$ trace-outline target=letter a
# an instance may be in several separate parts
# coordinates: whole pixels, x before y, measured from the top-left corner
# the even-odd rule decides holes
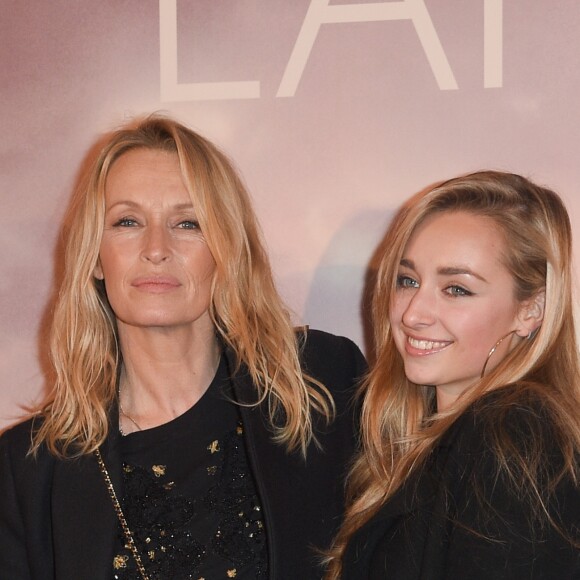
[[[329,5],[329,0],[312,0],[279,87],[277,97],[289,97],[294,96],[319,30],[322,24],[395,20],[412,20],[417,33],[440,89],[444,90],[457,89],[457,84],[427,9],[423,0],[404,0],[397,2],[392,2],[340,5]]]

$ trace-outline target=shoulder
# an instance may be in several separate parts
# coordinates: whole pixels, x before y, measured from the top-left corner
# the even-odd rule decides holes
[[[29,477],[31,469],[36,471],[39,465],[45,464],[52,461],[52,457],[43,445],[34,456],[29,453],[31,447],[34,434],[39,425],[41,419],[37,417],[33,417],[15,425],[4,432],[0,437],[0,471],[3,474],[9,471],[13,472],[16,477],[19,473],[23,478]]]
[[[13,452],[17,454],[26,454],[31,445],[32,438],[34,434],[35,428],[38,424],[38,419],[30,418],[8,428],[0,437],[0,448],[3,453],[7,451]]]
[[[580,554],[572,544],[580,540],[577,515],[580,511],[580,489],[577,483],[578,462],[572,453],[571,463],[569,442],[548,399],[532,386],[518,384],[484,396],[464,412],[450,430],[449,454],[442,468],[449,502],[457,522],[453,537],[454,559],[469,567],[464,556],[476,554],[482,571],[494,566],[493,561],[511,571],[520,566],[524,574],[530,572],[529,563],[534,562],[534,577],[544,577],[555,563],[568,571]],[[568,577],[567,573],[554,572],[552,577]]]
[[[480,452],[498,447],[502,442],[515,451],[523,451],[530,443],[547,453],[557,452],[558,444],[562,439],[561,429],[555,415],[556,411],[551,408],[547,399],[539,394],[537,389],[522,385],[511,385],[487,394],[467,408],[450,430],[450,437],[454,442],[454,447],[461,451],[475,451]]]
[[[350,384],[359,379],[367,371],[367,365],[364,357],[358,346],[351,340],[345,337],[335,335],[319,330],[309,329],[305,332],[298,331],[302,362],[304,370],[315,378],[324,382],[337,383],[347,382]]]
[[[446,462],[443,468],[456,484],[496,507],[501,504],[505,514],[514,513],[515,505],[520,505],[522,509],[537,515],[551,502],[557,504],[567,498],[580,507],[580,488],[577,483],[580,475],[579,456],[575,450],[574,435],[562,424],[547,398],[532,386],[518,385],[508,387],[484,396],[464,412],[443,438],[441,447],[448,447],[448,453],[442,454]]]
[[[507,386],[497,392],[490,393],[466,410],[450,431],[455,431],[450,444],[450,468],[455,472],[458,481],[462,481],[475,494],[482,492],[484,498],[493,506],[503,504],[505,514],[514,513],[516,505],[536,516],[551,505],[555,505],[556,519],[563,514],[560,505],[571,502],[580,510],[580,488],[578,484],[580,473],[579,456],[575,447],[574,436],[558,417],[548,398],[533,385],[523,385]]]

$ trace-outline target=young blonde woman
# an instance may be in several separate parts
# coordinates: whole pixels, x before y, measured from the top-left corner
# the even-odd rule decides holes
[[[11,580],[147,579],[259,579],[320,578],[317,549],[327,547],[343,516],[343,474],[355,442],[350,401],[351,388],[365,367],[361,353],[350,341],[315,331],[295,332],[275,288],[248,196],[229,160],[205,139],[173,120],[152,116],[106,136],[97,158],[76,192],[66,223],[66,248],[64,276],[52,326],[51,353],[57,380],[49,397],[32,419],[8,431],[0,441],[0,575]]]
[[[561,580],[580,577],[580,494],[579,479],[580,423],[580,375],[573,317],[571,231],[567,213],[558,195],[517,175],[498,172],[480,172],[446,181],[409,200],[387,234],[374,297],[374,314],[377,360],[363,387],[362,439],[364,447],[350,475],[351,504],[331,555],[328,578],[349,580],[380,579]]]

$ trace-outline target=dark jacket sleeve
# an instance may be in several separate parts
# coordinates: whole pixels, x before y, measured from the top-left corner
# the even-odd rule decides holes
[[[580,489],[569,475],[563,478],[552,494],[547,493],[548,482],[562,467],[562,456],[554,444],[555,438],[550,421],[540,410],[531,408],[513,410],[500,419],[501,425],[490,425],[485,416],[481,419],[467,416],[464,421],[464,432],[450,452],[448,469],[456,487],[452,494],[456,511],[447,523],[449,534],[446,561],[446,578],[481,580],[492,578],[499,580],[562,580],[580,577],[580,549],[572,544],[580,541]],[[499,426],[514,448],[525,457],[529,450],[529,442],[535,440],[544,445],[545,450],[538,491],[544,496],[550,517],[560,530],[550,524],[539,506],[536,514],[532,508],[535,493],[518,470],[512,455],[507,457],[519,483],[514,484],[503,471],[499,470],[497,456],[491,447],[490,432]]]
[[[52,578],[53,570],[51,536],[46,531],[51,528],[48,521],[50,512],[50,484],[46,475],[50,470],[51,458],[40,450],[38,458],[28,455],[31,438],[32,421],[27,421],[5,432],[0,439],[0,565],[1,577],[13,580],[20,580]]]
[[[110,577],[110,564],[114,547],[117,519],[93,454],[70,460],[58,460],[42,445],[34,457],[28,453],[33,425],[29,420],[9,430],[0,439],[0,579],[13,580],[104,580]],[[109,439],[102,447],[102,452],[117,490],[120,477],[120,461]]]
[[[0,441],[0,567],[3,577],[20,580],[31,579],[25,546],[25,537],[22,517],[16,495],[14,477],[9,450],[6,443],[8,437],[4,436]]]

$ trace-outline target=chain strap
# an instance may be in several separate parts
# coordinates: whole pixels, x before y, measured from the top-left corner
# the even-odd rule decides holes
[[[102,474],[115,511],[122,528],[125,539],[134,559],[140,574],[143,580],[150,580],[148,576],[135,543],[133,535],[126,520],[112,483],[109,473],[106,467],[99,449],[94,452],[100,469]]]

